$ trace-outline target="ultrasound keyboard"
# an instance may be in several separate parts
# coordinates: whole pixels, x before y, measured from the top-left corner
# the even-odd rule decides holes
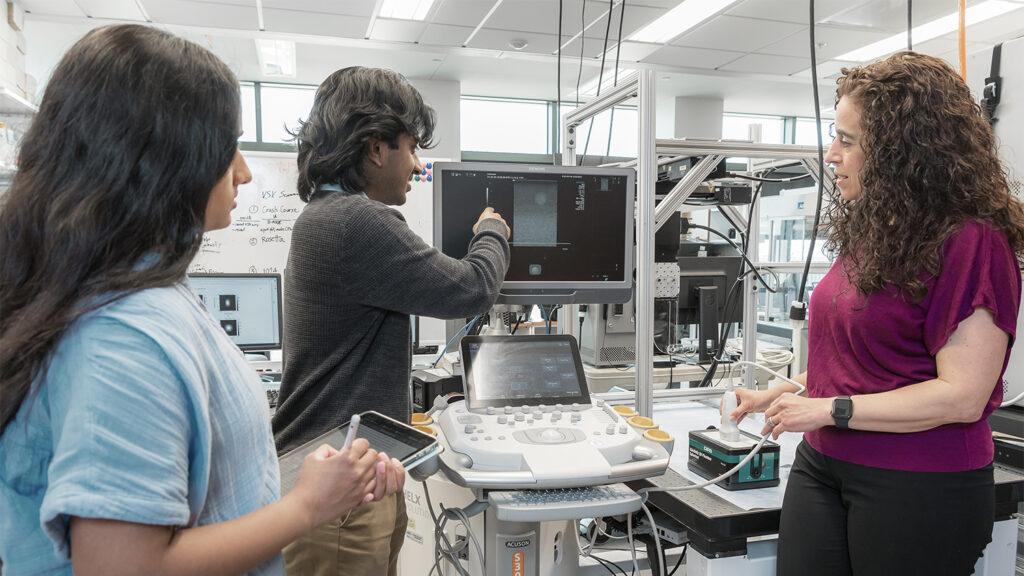
[[[494,491],[488,493],[488,498],[491,505],[495,507],[497,519],[516,522],[539,522],[620,515],[636,511],[641,507],[641,497],[624,484],[618,483],[593,487],[541,490]]]

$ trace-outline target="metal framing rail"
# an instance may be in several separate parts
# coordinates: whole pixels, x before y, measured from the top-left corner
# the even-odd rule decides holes
[[[635,314],[636,318],[636,363],[635,408],[641,416],[651,417],[653,413],[653,255],[654,234],[697,188],[720,161],[727,157],[744,157],[757,159],[798,160],[818,182],[818,147],[778,144],[764,144],[747,142],[673,139],[655,139],[655,79],[653,70],[642,70],[623,80],[621,84],[597,98],[563,115],[562,162],[566,165],[576,165],[576,128],[584,121],[632,97],[638,98],[638,132],[636,226],[637,241]],[[654,201],[658,156],[703,157],[655,208]],[[744,326],[756,325],[756,286],[754,278],[748,277],[744,283]],[[722,210],[728,218],[756,239],[758,232],[758,211],[756,205],[751,223],[738,210]],[[756,349],[756,331],[744,330],[744,357],[754,357]],[[752,262],[758,262],[758,241],[748,242],[747,255]],[[825,166],[825,194],[832,194],[834,186],[831,169]],[[753,371],[747,370],[744,385],[751,386],[753,382]]]

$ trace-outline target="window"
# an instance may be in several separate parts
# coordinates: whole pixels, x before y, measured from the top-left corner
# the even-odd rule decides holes
[[[796,118],[795,144],[817,146],[818,143],[815,128],[815,119],[811,118]],[[829,126],[832,120],[827,118],[822,118],[821,134],[823,146],[827,149],[832,142],[832,138],[829,134]]]
[[[262,142],[267,143],[287,144],[291,143],[291,136],[288,131],[295,131],[299,126],[299,122],[307,117],[312,106],[316,88],[312,86],[272,84],[260,84],[260,121],[262,129]]]
[[[631,107],[614,107],[613,111],[607,110],[580,124],[577,129],[576,156],[581,157],[585,155],[628,157],[635,157],[638,143],[637,110]],[[563,104],[561,108],[562,116],[576,107]],[[611,138],[609,138],[609,129],[611,129]]]
[[[256,100],[255,97],[256,91],[254,83],[242,82],[240,87],[242,110],[242,126],[243,134],[240,141],[253,143],[257,142]]]
[[[761,126],[761,143],[770,144],[784,144],[784,117],[736,114],[723,114],[723,123],[722,138],[733,140],[751,140],[749,126],[754,124]]]
[[[461,99],[461,148],[468,151],[537,154],[551,153],[548,135],[549,116],[547,101],[506,100],[470,97]]]

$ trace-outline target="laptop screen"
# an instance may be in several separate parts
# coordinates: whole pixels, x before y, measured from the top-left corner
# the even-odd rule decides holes
[[[468,405],[471,410],[491,406],[500,407],[507,406],[573,404],[590,404],[590,398],[576,340],[571,335],[537,335],[533,336],[468,336],[462,339],[461,346]]]

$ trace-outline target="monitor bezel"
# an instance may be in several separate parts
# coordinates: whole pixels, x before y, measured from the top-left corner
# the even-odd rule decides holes
[[[504,281],[496,304],[570,304],[575,303],[602,304],[625,303],[632,297],[634,257],[635,170],[631,168],[592,167],[462,162],[438,162],[433,165],[433,236],[434,246],[441,250],[443,245],[442,237],[444,218],[442,211],[442,194],[446,171],[482,171],[498,173],[599,176],[623,176],[627,178],[624,211],[623,279],[615,281]]]
[[[552,335],[487,336],[464,336],[460,343],[461,360],[463,367],[463,381],[467,406],[471,410],[485,409],[489,407],[520,406],[552,406],[556,404],[589,406],[591,402],[588,386],[576,337],[566,334]],[[577,396],[566,396],[539,398],[500,399],[490,399],[484,400],[477,398],[477,389],[472,374],[472,356],[469,352],[469,346],[474,343],[486,344],[494,343],[535,342],[538,341],[569,342],[581,394]]]
[[[261,343],[240,345],[231,340],[238,348],[244,352],[250,352],[272,350],[283,350],[284,330],[282,279],[282,275],[278,273],[218,273],[199,272],[195,273],[187,273],[190,283],[192,278],[273,278],[276,280],[277,294],[277,314],[279,321],[279,331],[280,341],[276,343]]]

